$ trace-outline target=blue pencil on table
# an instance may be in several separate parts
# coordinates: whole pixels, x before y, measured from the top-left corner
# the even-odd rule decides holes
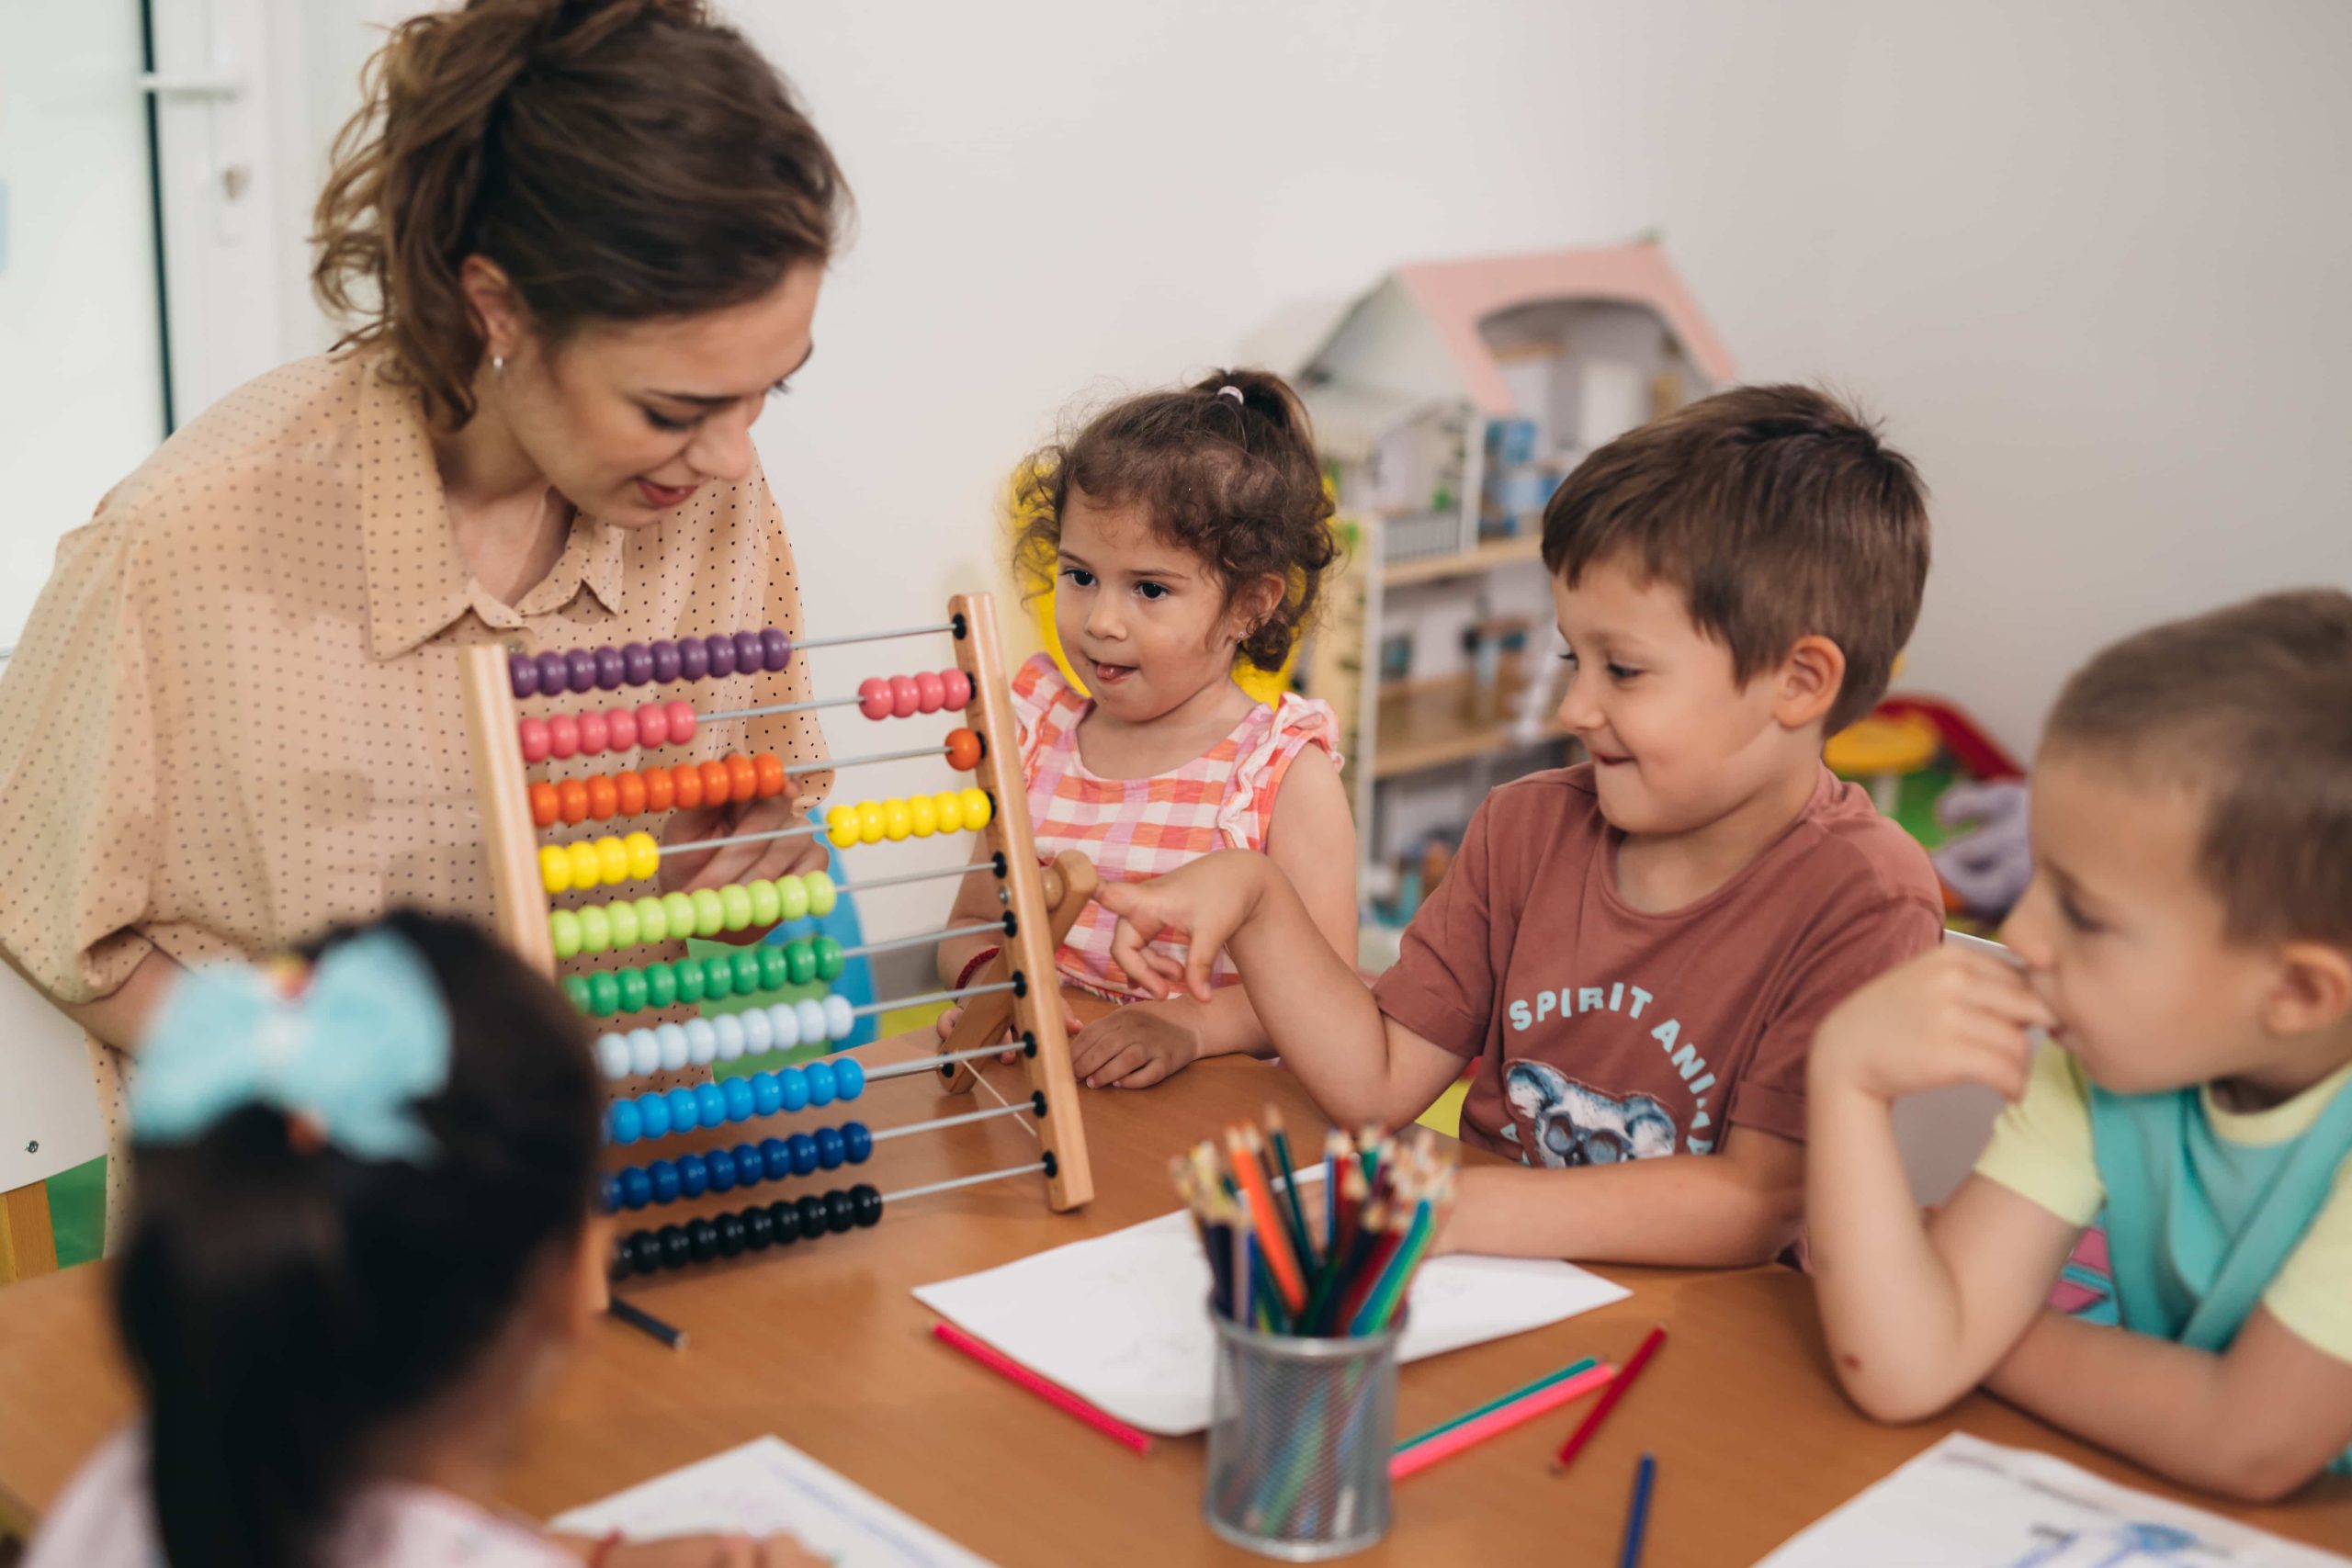
[[[1638,1568],[1642,1555],[1647,1518],[1656,1470],[1655,1455],[1645,1453],[1640,1459],[1635,1473],[1620,1553],[1619,1568]]]

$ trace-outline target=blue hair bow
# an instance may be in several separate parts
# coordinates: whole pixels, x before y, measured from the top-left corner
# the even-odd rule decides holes
[[[379,930],[331,948],[311,971],[307,987],[289,997],[279,977],[250,964],[232,964],[192,969],[174,986],[137,1059],[130,1097],[131,1125],[137,1138],[169,1143],[193,1138],[243,1104],[264,1103],[311,1123],[345,1154],[365,1160],[424,1162],[436,1146],[412,1107],[447,1085],[452,1029],[435,976],[408,941]]]

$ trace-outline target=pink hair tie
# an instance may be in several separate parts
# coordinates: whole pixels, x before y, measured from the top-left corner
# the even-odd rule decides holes
[[[1217,396],[1221,398],[1229,398],[1238,406],[1246,406],[1245,395],[1238,387],[1228,384],[1218,389]]]

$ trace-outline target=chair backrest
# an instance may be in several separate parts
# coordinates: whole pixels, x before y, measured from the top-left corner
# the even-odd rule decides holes
[[[1999,1095],[1980,1086],[1965,1083],[1906,1098],[1893,1107],[1893,1125],[1915,1199],[1922,1204],[1941,1203],[1962,1182],[1984,1147],[2004,1102]],[[1964,944],[2007,960],[2007,950],[1999,943],[1955,931],[1945,932],[1946,942]]]
[[[48,1222],[46,1183],[50,1178],[106,1154],[107,1143],[83,1032],[42,993],[5,964],[0,964],[0,1282],[55,1269],[56,1260]]]
[[[0,964],[0,1192],[41,1181],[106,1153],[106,1140],[83,1032],[43,994],[8,966]]]

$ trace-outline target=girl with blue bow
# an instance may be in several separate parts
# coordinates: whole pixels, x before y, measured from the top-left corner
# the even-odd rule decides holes
[[[194,969],[174,987],[141,1053],[131,1103],[139,1210],[115,1280],[119,1329],[145,1397],[145,1421],[110,1441],[72,1483],[35,1543],[27,1568],[775,1568],[814,1562],[787,1540],[565,1540],[494,1506],[524,1414],[603,1314],[609,1238],[593,1209],[602,1100],[582,1019],[559,990],[473,928],[440,918],[398,914],[331,935],[303,961]]]

